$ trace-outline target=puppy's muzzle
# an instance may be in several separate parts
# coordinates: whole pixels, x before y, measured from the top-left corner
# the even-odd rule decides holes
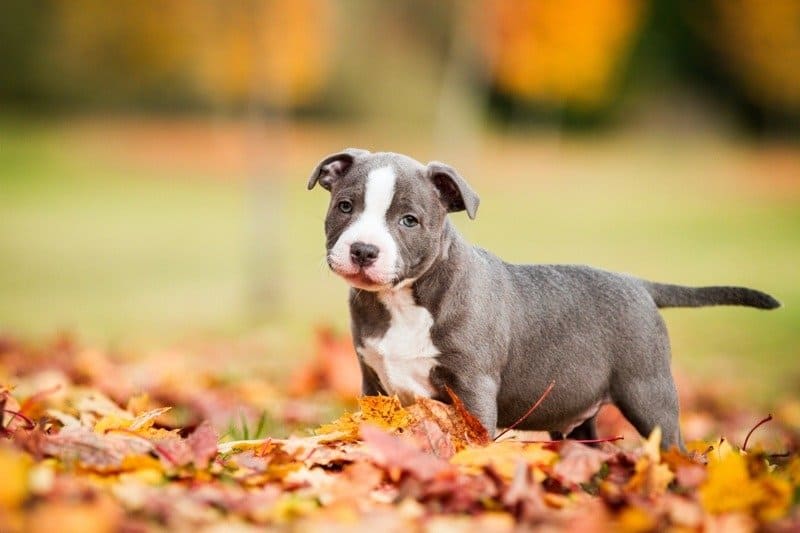
[[[350,248],[350,258],[353,263],[361,267],[367,267],[374,264],[379,254],[379,250],[377,246],[361,242],[354,242]]]

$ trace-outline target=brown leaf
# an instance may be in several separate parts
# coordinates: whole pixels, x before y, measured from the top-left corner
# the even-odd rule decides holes
[[[450,405],[431,399],[419,397],[415,403],[405,408],[415,421],[429,420],[437,424],[443,433],[449,436],[457,452],[471,445],[484,445],[491,441],[487,431],[463,408],[460,413],[454,405]],[[461,413],[466,413],[475,422],[468,422]]]
[[[471,413],[467,409],[459,397],[448,387],[445,388],[452,402],[454,408],[457,414],[463,422],[464,426],[464,433],[467,437],[466,438],[470,444],[482,445],[487,444],[491,441],[491,437],[488,431],[478,419]]]

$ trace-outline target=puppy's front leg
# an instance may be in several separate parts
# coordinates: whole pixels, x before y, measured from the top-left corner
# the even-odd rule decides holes
[[[378,377],[371,367],[365,364],[359,356],[358,359],[362,375],[362,396],[377,396],[386,394],[381,385]]]
[[[449,402],[449,396],[446,391],[447,386],[461,399],[467,410],[477,418],[487,430],[490,437],[494,437],[497,427],[497,398],[498,386],[497,382],[487,375],[471,376],[467,379],[459,378],[455,372],[444,366],[440,365],[431,370],[430,381],[442,399]]]

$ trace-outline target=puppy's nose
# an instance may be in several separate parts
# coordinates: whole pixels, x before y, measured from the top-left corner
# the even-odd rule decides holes
[[[350,252],[351,260],[356,264],[363,267],[373,264],[379,255],[379,251],[378,247],[373,245],[362,242],[354,242],[350,248]]]

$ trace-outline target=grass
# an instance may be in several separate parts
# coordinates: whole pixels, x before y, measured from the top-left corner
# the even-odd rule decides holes
[[[305,176],[319,157],[343,144],[375,146],[369,132],[340,128],[316,138],[310,133],[287,158],[267,194],[268,208],[256,210],[245,167],[205,164],[214,156],[199,148],[195,165],[191,151],[171,161],[169,124],[159,127],[163,154],[149,158],[142,146],[120,147],[113,143],[119,124],[110,130],[107,139],[83,135],[69,124],[0,120],[0,329],[35,337],[65,327],[106,343],[148,338],[158,342],[199,332],[236,336],[259,328],[275,332],[291,346],[302,346],[315,323],[329,322],[346,331],[345,285],[323,267],[322,223],[327,196],[323,190],[305,191]],[[471,240],[515,262],[583,263],[661,281],[691,284],[739,284],[767,290],[784,302],[784,308],[770,313],[738,308],[666,311],[677,362],[687,373],[741,381],[754,396],[765,398],[793,390],[800,375],[797,359],[800,338],[800,286],[797,282],[800,247],[800,183],[789,175],[799,155],[780,147],[758,146],[716,138],[671,139],[627,136],[559,141],[537,133],[529,138],[486,137],[477,153],[457,154],[448,161],[462,169],[483,199],[476,222],[455,214],[457,223]],[[419,141],[404,135],[384,138],[393,149],[420,154]],[[185,128],[176,129],[174,145],[184,146]]]

